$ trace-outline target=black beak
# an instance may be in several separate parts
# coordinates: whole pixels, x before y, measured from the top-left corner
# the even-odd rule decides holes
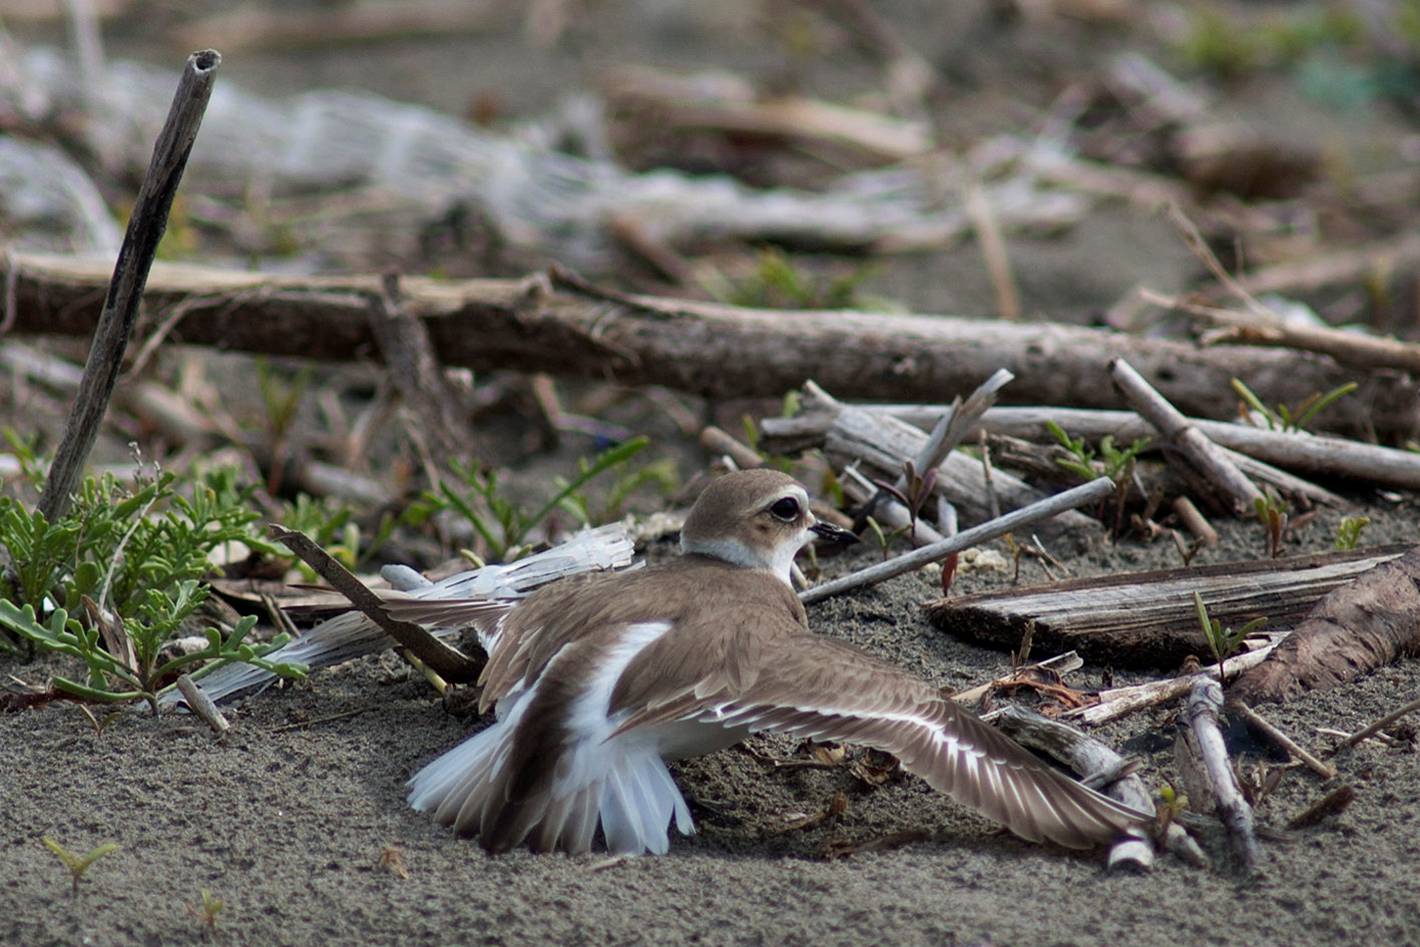
[[[819,540],[846,545],[860,542],[859,538],[852,532],[827,522],[819,520],[808,528]]]

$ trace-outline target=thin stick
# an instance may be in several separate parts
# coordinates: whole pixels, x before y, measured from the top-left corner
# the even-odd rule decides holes
[[[1202,678],[1218,678],[1218,668],[1216,664],[1194,673],[1163,680],[1100,692],[1101,703],[1065,712],[1061,717],[1078,720],[1089,725],[1102,724],[1119,718],[1138,710],[1168,702],[1187,693]],[[1259,664],[1273,651],[1276,645],[1275,641],[1265,647],[1227,659],[1222,670],[1230,677]]]
[[[1111,494],[1116,487],[1109,477],[1101,477],[1088,483],[1040,501],[947,539],[815,587],[800,594],[800,600],[807,604],[860,587],[879,583],[941,559],[950,554],[988,541],[1016,529],[1099,500]]]
[[[1215,797],[1217,811],[1246,867],[1250,869],[1256,865],[1261,854],[1255,834],[1253,812],[1239,789],[1220,730],[1218,715],[1224,701],[1220,682],[1201,677],[1193,686],[1188,704],[1187,716]]]
[[[1262,498],[1262,494],[1224,453],[1156,390],[1124,359],[1117,358],[1110,361],[1110,371],[1114,381],[1131,405],[1170,442],[1177,446],[1199,473],[1221,489],[1239,511],[1251,511],[1256,501]]]
[[[1420,709],[1420,698],[1406,704],[1400,708],[1384,716],[1346,739],[1332,751],[1332,756],[1341,749],[1353,746],[1370,737],[1379,733],[1385,728],[1403,717]]]
[[[219,739],[228,731],[230,725],[211,699],[188,674],[182,674],[177,680],[176,685],[190,709],[208,724]]]
[[[1188,497],[1180,495],[1173,502],[1172,507],[1183,526],[1205,546],[1215,546],[1219,541],[1219,535],[1216,531]]]
[[[985,261],[995,299],[998,317],[1004,321],[1017,322],[1021,317],[1020,297],[1014,280],[1002,230],[988,199],[979,184],[973,182],[966,188],[965,209],[970,218]]]
[[[373,621],[387,634],[412,653],[444,679],[456,683],[470,683],[478,678],[482,665],[434,636],[417,623],[391,618],[380,598],[307,536],[272,524],[270,530],[274,537],[309,565],[350,601],[353,606]]]
[[[1270,740],[1326,780],[1334,778],[1337,774],[1336,768],[1322,761],[1296,743],[1284,733],[1264,718],[1244,702],[1238,701],[1231,705],[1257,729],[1267,736]]]
[[[135,203],[112,276],[82,380],[38,508],[52,523],[66,512],[114,390],[157,246],[164,232],[171,206],[210,96],[221,57],[214,49],[190,54]]]

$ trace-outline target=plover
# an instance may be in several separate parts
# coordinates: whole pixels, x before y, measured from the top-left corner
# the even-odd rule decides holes
[[[401,617],[474,623],[490,656],[482,677],[482,708],[496,707],[497,721],[422,768],[409,782],[409,803],[498,853],[526,843],[535,850],[589,851],[599,826],[608,849],[616,853],[667,852],[671,822],[683,835],[694,831],[690,812],[664,761],[711,753],[764,730],[874,747],[897,756],[907,771],[1027,839],[1080,848],[1105,843],[1148,824],[1152,817],[1115,802],[1050,767],[942,695],[936,687],[846,643],[813,634],[789,580],[794,555],[812,536],[838,532],[813,518],[804,488],[787,475],[763,469],[730,473],[713,482],[696,501],[681,530],[682,556],[641,570],[568,579],[535,593],[514,607],[495,610],[480,602],[390,605]]]

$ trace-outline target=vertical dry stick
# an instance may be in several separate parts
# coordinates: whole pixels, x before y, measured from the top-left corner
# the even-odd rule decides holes
[[[210,48],[190,54],[164,126],[158,138],[122,244],[78,392],[40,502],[40,510],[51,522],[65,513],[115,386],[157,246],[164,232],[172,202],[208,102],[221,56]]]
[[[1232,769],[1220,729],[1218,716],[1223,704],[1223,694],[1219,682],[1201,677],[1194,683],[1187,706],[1187,716],[1214,794],[1218,814],[1228,831],[1235,849],[1248,869],[1254,868],[1259,860],[1260,852],[1254,829],[1254,812],[1241,793]]]

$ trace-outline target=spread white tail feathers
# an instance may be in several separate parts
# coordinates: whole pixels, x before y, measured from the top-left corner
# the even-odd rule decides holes
[[[551,783],[522,805],[513,838],[503,840],[510,847],[530,839],[535,849],[584,853],[591,849],[596,828],[601,824],[608,850],[618,853],[665,853],[669,847],[669,824],[673,818],[682,835],[695,831],[687,805],[655,747],[619,736],[598,747],[583,740],[560,761]],[[533,693],[529,690],[517,695],[499,720],[430,763],[409,780],[409,802],[415,810],[431,812],[436,820],[465,834],[488,834],[508,806],[509,761],[514,734]]]
[[[661,757],[660,733],[646,731],[614,735],[617,725],[606,716],[613,685],[633,655],[668,629],[666,622],[626,626],[620,640],[604,657],[604,663],[569,707],[562,741],[553,746],[519,745],[539,721],[529,717],[531,728],[519,729],[544,679],[498,702],[498,721],[428,764],[410,780],[410,805],[464,834],[480,834],[484,845],[499,851],[530,841],[534,849],[589,852],[599,823],[610,852],[664,854],[669,848],[668,828],[672,818],[682,835],[694,832],[688,807]],[[528,780],[528,767],[552,767],[546,779]],[[549,671],[565,655],[550,660]]]

